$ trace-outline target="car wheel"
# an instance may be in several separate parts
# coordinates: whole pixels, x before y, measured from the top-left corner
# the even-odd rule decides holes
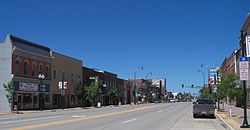
[[[197,118],[197,114],[193,114],[193,118]]]

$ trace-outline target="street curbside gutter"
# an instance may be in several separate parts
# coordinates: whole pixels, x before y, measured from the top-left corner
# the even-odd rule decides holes
[[[235,129],[228,123],[221,117],[216,113],[218,112],[215,112],[215,116],[219,118],[224,124],[226,126],[228,126],[226,127],[230,130],[237,130]]]

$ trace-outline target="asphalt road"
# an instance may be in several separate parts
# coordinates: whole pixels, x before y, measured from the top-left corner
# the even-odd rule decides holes
[[[24,130],[33,129],[42,130],[46,129],[51,130],[226,130],[222,124],[218,119],[201,118],[192,118],[192,103],[162,103],[160,104],[152,104],[127,106],[117,107],[109,107],[99,108],[83,109],[63,110],[55,112],[50,112],[48,111],[32,113],[19,114],[0,116],[0,129],[3,130],[11,129],[12,130]]]

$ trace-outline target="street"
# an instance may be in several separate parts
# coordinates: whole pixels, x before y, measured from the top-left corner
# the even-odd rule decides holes
[[[192,116],[192,103],[161,103],[159,104],[155,104],[133,105],[132,106],[128,105],[119,107],[110,106],[101,108],[79,109],[65,110],[59,110],[55,112],[46,111],[40,112],[29,113],[0,116],[0,129],[3,130],[11,129],[12,130],[20,130],[33,129],[42,130],[46,129],[57,130],[84,130],[82,129],[91,130],[156,130],[221,130],[225,129],[219,119],[202,118],[198,118],[194,119]]]

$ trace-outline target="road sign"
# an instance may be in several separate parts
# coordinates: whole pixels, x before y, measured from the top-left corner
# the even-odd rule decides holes
[[[240,71],[240,80],[244,80],[242,81],[247,80],[248,80],[248,67],[249,69],[248,57],[240,57],[239,67]]]
[[[58,85],[59,89],[62,89],[62,82],[59,82]],[[67,89],[68,85],[67,87],[67,82],[64,82],[64,89]]]

